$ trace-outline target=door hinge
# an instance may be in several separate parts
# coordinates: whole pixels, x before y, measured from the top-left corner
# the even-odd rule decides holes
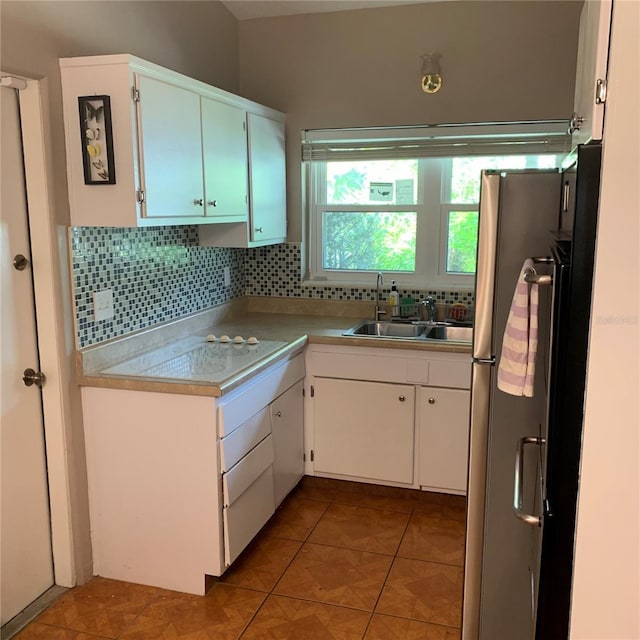
[[[242,126],[243,127],[243,131],[246,131],[246,121],[243,121]]]
[[[310,453],[310,461],[313,462],[314,460],[314,450],[311,450]]]
[[[145,202],[145,191],[140,189],[136,191],[136,199],[139,204],[141,204]]]
[[[315,390],[313,385],[310,385],[310,396],[313,398],[315,394]]]
[[[599,105],[599,104],[603,104],[606,102],[607,90],[607,83],[606,79],[597,79],[596,83],[595,98],[595,103]]]
[[[140,102],[140,91],[134,85],[132,88],[132,98],[134,102]]]

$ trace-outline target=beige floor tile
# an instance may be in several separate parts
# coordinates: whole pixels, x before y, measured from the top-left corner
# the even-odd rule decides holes
[[[372,619],[365,636],[365,640],[459,640],[461,636],[459,629],[422,622],[375,614]]]
[[[401,558],[396,558],[375,611],[401,617],[415,619],[447,626],[460,627],[461,621],[463,570],[454,566]]]
[[[150,603],[158,596],[160,590],[150,587],[97,577],[85,584],[68,591],[37,618],[38,622],[94,634],[115,637]]]
[[[377,601],[393,557],[373,553],[306,543],[274,589],[274,593],[299,598],[371,611]]]
[[[259,536],[229,568],[222,579],[225,583],[267,592],[271,591],[301,546],[302,542],[281,538]]]
[[[272,595],[267,600],[242,636],[242,640],[361,640],[370,617],[369,613],[336,606]]]
[[[397,553],[399,557],[463,566],[464,555],[465,529],[464,522],[434,516],[424,512],[415,512],[411,518]]]
[[[329,507],[316,526],[307,541],[311,542],[392,555],[397,551],[410,515],[401,512],[367,508],[335,503]]]
[[[13,640],[112,640],[107,636],[100,636],[43,624],[36,622],[29,625],[21,632],[14,636]]]
[[[264,535],[302,541],[306,540],[316,524],[329,506],[329,502],[301,498],[294,495],[287,498],[279,508],[263,530]]]
[[[161,595],[137,617],[133,623],[118,637],[129,640],[236,640],[247,625],[266,597],[265,593],[218,583],[204,597],[178,593]]]

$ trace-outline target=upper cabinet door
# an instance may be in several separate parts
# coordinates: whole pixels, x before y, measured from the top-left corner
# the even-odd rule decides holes
[[[606,96],[606,81],[612,0],[587,0],[583,6],[580,24],[574,106],[574,114],[571,127],[572,135],[572,147],[592,140],[601,140],[603,135],[604,103]]]
[[[185,217],[204,216],[204,197],[202,167],[202,147],[200,121],[200,97],[197,93],[142,75],[137,75],[137,87],[140,95],[138,118],[140,158],[141,187],[144,194],[143,217]]]
[[[251,226],[249,236],[250,240],[258,243],[273,239],[283,239],[286,235],[286,183],[285,160],[285,138],[284,123],[276,121],[260,115],[248,113],[249,131],[249,164],[251,188]]]
[[[248,175],[247,152],[246,113],[243,109],[202,97],[201,101],[202,119],[202,134],[205,188],[205,210],[207,218],[223,218],[228,222],[240,222],[248,220]]]

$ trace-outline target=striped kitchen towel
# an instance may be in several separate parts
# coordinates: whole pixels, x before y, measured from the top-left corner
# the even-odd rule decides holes
[[[498,371],[497,387],[504,392],[518,396],[533,397],[534,391],[535,363],[538,341],[538,285],[525,283],[524,276],[527,270],[531,269],[535,270],[531,259],[527,259],[523,265],[518,279],[506,325]]]

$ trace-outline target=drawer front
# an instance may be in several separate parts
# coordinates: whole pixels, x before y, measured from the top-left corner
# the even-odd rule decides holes
[[[273,487],[273,474],[272,469],[270,465],[231,506],[223,508],[224,545],[225,549],[225,563],[228,567],[238,556],[269,519],[275,511],[275,505]]]
[[[274,456],[272,437],[270,433],[266,438],[262,441],[243,458],[232,468],[222,476],[223,486],[223,490],[224,506],[232,505],[258,478],[263,472],[273,464]],[[271,487],[272,498],[273,500],[273,483]]]
[[[463,389],[469,389],[471,381],[471,366],[470,362],[458,361],[439,361],[430,363],[428,386],[445,387]]]
[[[235,465],[250,451],[268,435],[271,433],[271,425],[269,412],[269,408],[264,408],[253,416],[237,429],[220,441],[221,472],[227,472]]]
[[[243,424],[258,411],[265,407],[277,397],[305,376],[304,354],[298,356],[256,376],[254,380],[231,392],[227,397],[223,397],[217,404],[218,437],[223,437],[230,434]]]

